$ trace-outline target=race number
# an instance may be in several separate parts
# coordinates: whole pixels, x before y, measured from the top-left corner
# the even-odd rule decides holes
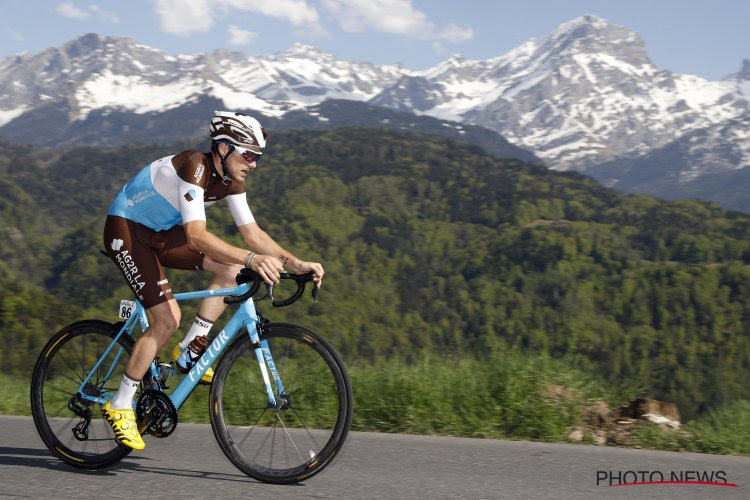
[[[119,318],[125,319],[129,319],[134,311],[136,307],[136,302],[129,300],[121,300],[118,313]]]

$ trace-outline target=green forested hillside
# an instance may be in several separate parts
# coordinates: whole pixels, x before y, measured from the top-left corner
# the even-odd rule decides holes
[[[642,394],[677,402],[687,417],[750,395],[746,381],[750,375],[750,270],[750,216],[723,211],[713,204],[695,201],[666,202],[647,197],[619,194],[584,176],[488,157],[481,149],[429,136],[350,128],[317,131],[292,131],[271,135],[269,150],[248,180],[248,194],[255,217],[270,234],[301,257],[323,261],[327,273],[319,305],[309,302],[270,312],[271,318],[304,321],[327,335],[347,359],[399,358],[407,362],[434,353],[484,358],[504,344],[563,358],[616,384],[642,388]],[[114,266],[98,254],[105,211],[118,188],[147,161],[189,146],[130,146],[114,149],[39,150],[0,142],[0,278],[0,322],[3,370],[28,373],[40,346],[56,327],[83,314],[113,320],[116,300],[130,296]],[[210,229],[239,243],[229,211],[220,203],[208,210]],[[202,286],[198,273],[171,273],[176,290]]]

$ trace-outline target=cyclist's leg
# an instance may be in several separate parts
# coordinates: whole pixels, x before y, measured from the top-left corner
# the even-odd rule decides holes
[[[123,444],[137,450],[145,448],[145,444],[137,428],[136,418],[133,409],[133,400],[137,388],[159,350],[163,346],[176,330],[179,323],[179,309],[174,298],[147,309],[151,320],[150,326],[137,341],[126,366],[122,381],[118,391],[111,401],[106,403],[102,408],[102,414],[112,427],[117,440]]]
[[[226,308],[223,297],[209,297],[202,300],[199,306],[198,312],[183,340],[174,348],[173,359],[177,360],[184,349],[197,337],[201,336],[207,337],[214,323]],[[232,287],[236,285],[235,277],[243,267],[239,265],[229,265],[215,261],[207,256],[203,257],[202,268],[214,274],[207,288],[212,289]],[[205,383],[211,383],[213,379],[213,369],[209,368],[200,380]],[[188,368],[181,363],[177,362],[183,370]]]
[[[206,269],[214,275],[207,289],[235,286],[234,278],[241,268],[240,266],[232,266],[220,265],[204,255],[189,248],[184,230],[176,227],[167,231],[158,233],[159,241],[154,240],[152,247],[157,251],[157,256],[161,264],[169,268],[189,270],[199,270]],[[183,340],[174,347],[172,357],[176,362],[181,354],[194,339],[199,336],[207,336],[214,322],[221,314],[226,306],[221,297],[202,300],[197,314]],[[204,383],[211,383],[213,376],[213,370],[209,367],[200,380]],[[185,364],[178,363],[182,369],[186,369],[188,364],[185,360]]]
[[[105,224],[104,239],[108,255],[118,267],[133,291],[147,311],[150,319],[150,327],[137,341],[125,371],[126,376],[137,381],[145,374],[151,362],[161,348],[176,330],[180,321],[180,312],[162,266],[170,247],[184,242],[184,233],[180,227],[168,231],[156,232],[142,225],[121,217],[108,216]],[[182,240],[171,243],[182,232]]]
[[[236,286],[236,276],[241,270],[243,266],[234,264],[228,264],[217,261],[205,255],[203,262],[203,268],[213,274],[212,278],[208,286],[208,289],[226,288]],[[214,322],[223,312],[226,307],[222,297],[210,297],[202,300],[200,304],[198,314],[202,317]]]
[[[171,299],[151,307],[148,310],[150,321],[149,327],[140,338],[136,341],[133,351],[125,369],[125,374],[134,379],[140,380],[147,372],[151,362],[177,329],[180,319],[180,310],[175,299]]]
[[[156,354],[176,330],[180,319],[180,312],[152,243],[153,238],[157,233],[144,226],[120,217],[108,216],[105,225],[104,240],[108,255],[118,267],[135,294],[147,310],[151,321],[150,326],[138,340],[127,363],[121,384],[113,399],[102,407],[102,414],[111,425],[118,441],[125,445],[135,449],[143,449],[145,445],[137,429],[133,407],[133,399],[137,388],[142,378]]]

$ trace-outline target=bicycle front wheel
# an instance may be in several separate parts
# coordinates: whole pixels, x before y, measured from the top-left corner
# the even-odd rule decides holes
[[[53,336],[40,355],[34,369],[31,387],[31,406],[34,422],[41,438],[52,454],[69,464],[79,468],[96,469],[118,462],[130,452],[130,448],[118,444],[110,426],[102,417],[99,404],[83,398],[78,391],[80,386],[119,331],[114,325],[102,321],[88,320],[69,325]],[[133,346],[132,337],[123,333],[82,390],[85,395],[109,398],[116,392]]]
[[[343,363],[332,347],[312,330],[294,324],[268,324],[260,338],[268,342],[272,363],[264,350],[269,372],[277,372],[283,384],[283,392],[271,378],[276,400],[275,407],[269,403],[261,370],[249,337],[244,336],[233,344],[220,362],[211,386],[210,399],[211,424],[219,446],[232,463],[249,476],[266,483],[287,484],[307,479],[325,468],[342,447],[351,424],[352,412],[352,389]]]

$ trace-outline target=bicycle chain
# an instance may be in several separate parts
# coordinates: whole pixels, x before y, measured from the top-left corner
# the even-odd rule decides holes
[[[168,395],[161,391],[153,389],[150,389],[143,392],[139,397],[136,410],[139,431],[143,434],[148,434],[158,438],[164,438],[172,434],[177,426],[178,420],[178,414],[174,405]]]

